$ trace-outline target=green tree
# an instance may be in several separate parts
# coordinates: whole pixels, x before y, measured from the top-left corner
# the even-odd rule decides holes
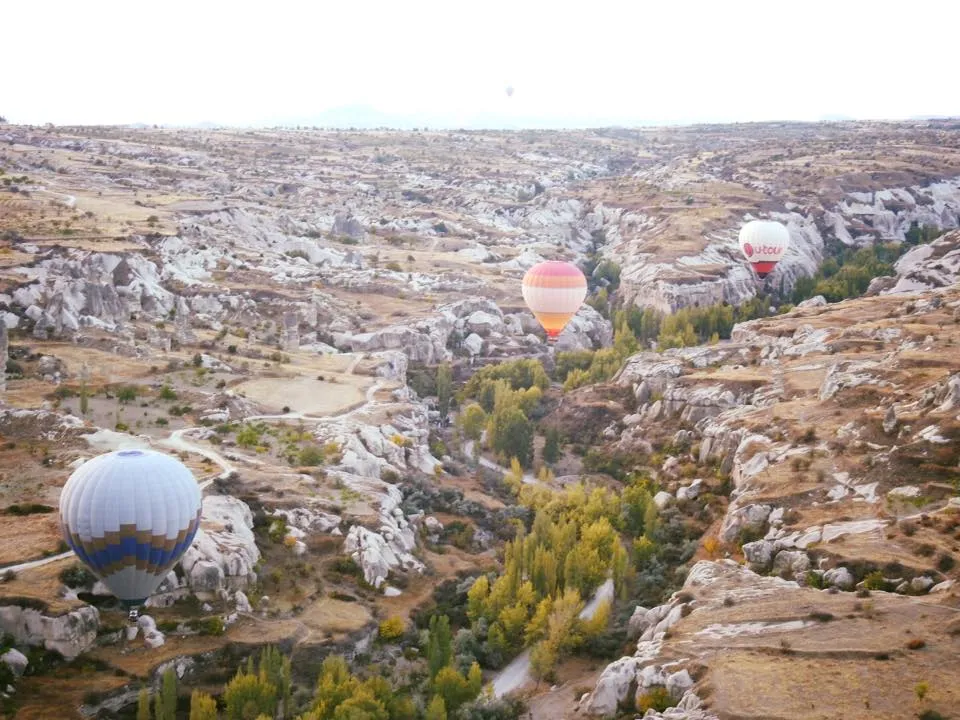
[[[439,695],[434,695],[427,708],[425,716],[426,720],[447,720],[447,714],[445,704],[443,698]]]
[[[277,688],[260,676],[239,671],[235,677],[227,684],[224,693],[224,698],[226,706],[226,720],[252,720],[262,713],[271,717],[275,714],[277,705]]]
[[[177,700],[177,677],[173,668],[169,668],[163,673],[161,684],[161,691],[158,697],[162,697],[162,714],[157,711],[155,720],[176,720]]]
[[[194,690],[191,696],[190,713],[189,720],[217,720],[217,704],[213,697],[198,690]]]
[[[441,669],[434,678],[433,685],[436,694],[443,698],[445,708],[451,713],[455,713],[464,703],[474,698],[479,692],[479,686],[474,693],[473,684],[452,666],[448,666]]]
[[[467,593],[467,614],[469,619],[474,622],[486,615],[486,605],[490,590],[489,580],[486,575],[481,575],[473,583]]]
[[[546,431],[544,447],[542,453],[543,461],[549,465],[553,465],[560,459],[561,451],[560,433],[557,428],[551,427]]]
[[[532,464],[533,452],[534,426],[519,408],[507,408],[509,409],[495,411],[490,420],[489,434],[490,444],[494,451],[505,458],[517,458],[525,469]]]
[[[450,629],[449,618],[445,615],[431,617],[429,627],[429,636],[427,652],[427,660],[431,678],[435,678],[440,670],[448,666],[452,659],[452,634]]]
[[[338,705],[333,714],[333,720],[390,720],[387,710],[383,703],[375,697],[370,688],[361,685],[353,695]]]
[[[538,684],[554,670],[558,659],[558,653],[556,647],[547,639],[536,644],[531,651],[530,660],[531,671],[533,675],[537,680]]]
[[[438,408],[442,417],[445,418],[449,412],[451,400],[453,392],[453,379],[451,366],[447,363],[443,363],[438,368],[436,382],[438,401]]]
[[[317,682],[313,708],[317,712],[319,720],[329,720],[338,706],[355,693],[359,685],[357,680],[350,672],[346,662],[342,656],[332,655],[324,659]]]
[[[658,517],[658,512],[656,504],[651,501],[647,504],[644,515],[644,536],[652,541],[655,539],[654,536],[659,526]]]
[[[267,646],[262,650],[259,665],[259,677],[277,688],[278,699],[281,703],[283,714],[289,713],[290,708],[292,687],[290,658],[285,656],[275,646]]]
[[[150,695],[147,688],[141,688],[138,695],[138,699],[136,720],[151,720],[150,701]]]
[[[487,422],[487,417],[486,413],[482,407],[475,402],[466,407],[460,417],[460,423],[463,434],[469,440],[474,443],[473,449],[475,458],[479,456],[479,445],[482,434]]]
[[[622,509],[624,529],[632,536],[640,536],[643,532],[647,509],[652,503],[652,497],[649,489],[649,485],[646,481],[632,482],[622,492]]]

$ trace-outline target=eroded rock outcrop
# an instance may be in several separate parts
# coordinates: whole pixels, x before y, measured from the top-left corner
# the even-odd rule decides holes
[[[50,615],[37,609],[15,605],[2,605],[0,609],[0,632],[11,635],[18,644],[40,646],[59,653],[67,660],[71,660],[92,647],[95,643],[100,621],[99,611],[93,606],[84,606],[60,615]]]

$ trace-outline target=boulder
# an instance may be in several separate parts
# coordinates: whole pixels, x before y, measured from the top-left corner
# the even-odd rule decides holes
[[[472,333],[466,337],[463,342],[463,347],[469,352],[471,356],[478,356],[482,353],[484,343],[483,339],[475,333]]]
[[[665,687],[673,699],[678,700],[689,690],[693,687],[694,681],[687,670],[683,669],[666,677]]]
[[[641,606],[637,606],[634,611],[628,623],[627,633],[628,639],[635,639],[641,636],[649,624],[646,615],[650,609]]]
[[[767,572],[770,569],[775,548],[775,543],[768,540],[763,539],[746,543],[741,547],[745,557],[750,567],[754,572],[761,573]]]
[[[674,497],[668,492],[664,491],[660,491],[653,497],[653,503],[657,506],[658,510],[662,510],[674,501]]]
[[[832,587],[847,591],[853,590],[855,585],[855,578],[846,567],[839,567],[825,571],[823,578],[826,584]]]
[[[801,579],[810,568],[810,559],[806,552],[798,550],[782,550],[775,557],[773,563],[773,573],[782,576],[787,576],[794,579]]]
[[[753,533],[762,533],[772,509],[770,505],[752,504],[727,513],[719,537],[722,542],[731,542],[735,540],[744,532]]]
[[[607,717],[615,715],[619,706],[626,698],[637,677],[638,668],[642,661],[634,657],[624,657],[607,666],[601,675],[594,690],[586,699],[586,703],[582,708],[584,713],[588,715]]]
[[[234,596],[234,601],[237,612],[246,613],[252,612],[253,610],[248,598],[244,592],[237,590]]]
[[[25,672],[29,664],[28,658],[22,653],[15,648],[11,648],[0,656],[0,662],[3,662],[8,667],[15,677],[21,677]]]
[[[699,495],[703,481],[702,479],[696,479],[689,486],[685,486],[678,489],[676,495],[678,501],[695,500]]]

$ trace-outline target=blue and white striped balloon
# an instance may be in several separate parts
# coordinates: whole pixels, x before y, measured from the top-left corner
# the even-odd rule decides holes
[[[96,457],[83,464],[71,475],[62,489],[59,508],[61,528],[67,544],[119,599],[130,605],[141,605],[155,590],[192,542],[199,526],[201,507],[201,493],[196,479],[186,466],[171,456],[151,450],[132,449],[113,452]]]

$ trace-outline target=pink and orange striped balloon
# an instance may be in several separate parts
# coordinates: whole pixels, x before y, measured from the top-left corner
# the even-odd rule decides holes
[[[581,306],[587,294],[587,281],[580,269],[571,263],[562,261],[545,261],[534,266],[527,271],[522,282],[522,294],[526,304],[545,330],[550,342],[554,342]]]

